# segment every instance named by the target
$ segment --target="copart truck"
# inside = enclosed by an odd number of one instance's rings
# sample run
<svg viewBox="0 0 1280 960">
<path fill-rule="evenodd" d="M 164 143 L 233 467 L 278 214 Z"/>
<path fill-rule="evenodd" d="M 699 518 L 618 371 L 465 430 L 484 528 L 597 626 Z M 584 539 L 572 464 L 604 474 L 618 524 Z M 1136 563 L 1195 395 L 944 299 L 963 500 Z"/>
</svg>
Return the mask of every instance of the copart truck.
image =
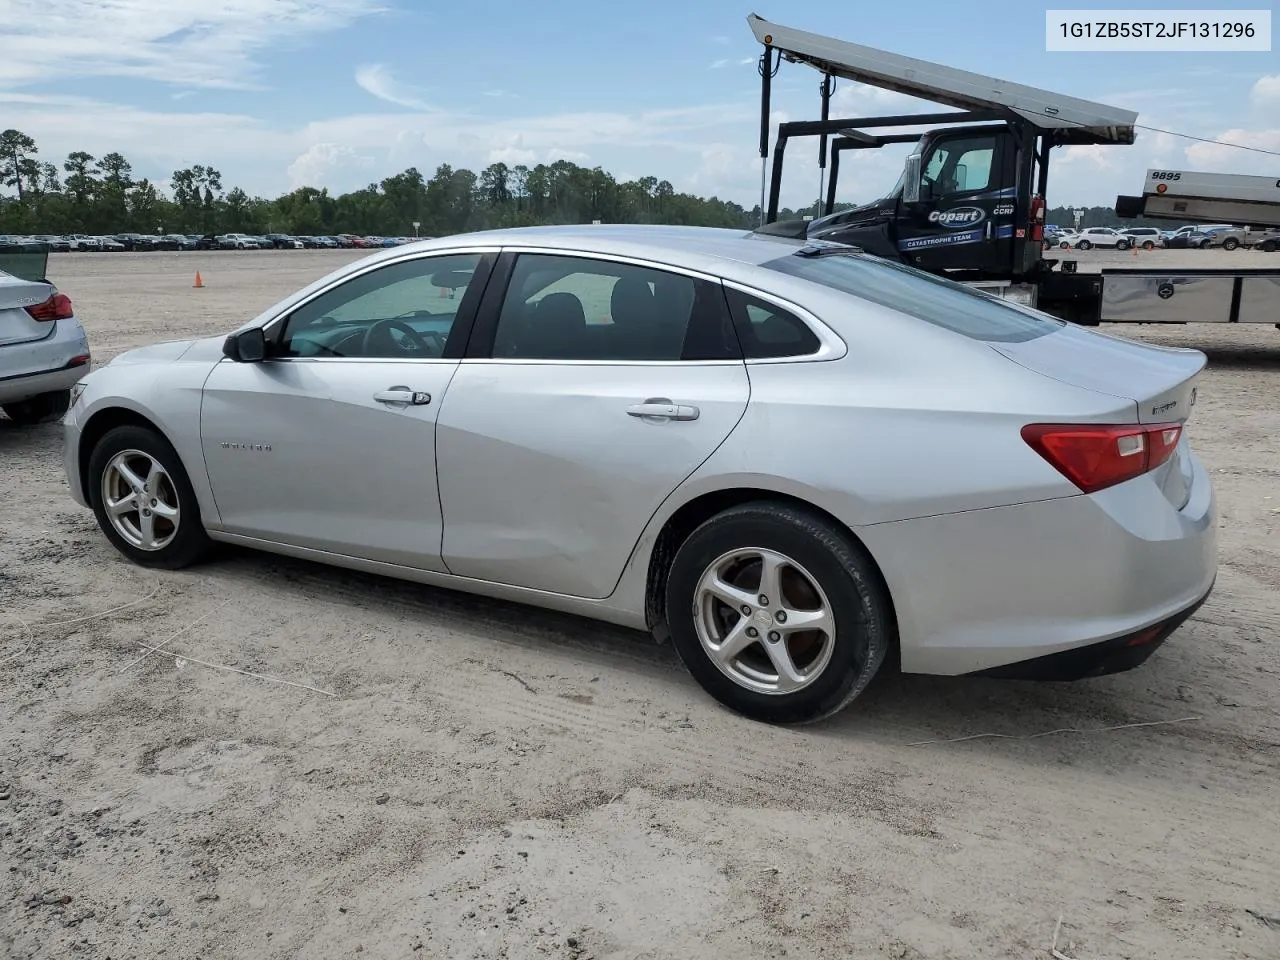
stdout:
<svg viewBox="0 0 1280 960">
<path fill-rule="evenodd" d="M 1136 140 L 1136 112 L 1057 94 L 772 23 L 752 14 L 747 22 L 762 45 L 760 142 L 762 223 L 757 232 L 847 244 L 1016 300 L 1075 323 L 1270 322 L 1280 327 L 1280 269 L 1249 270 L 1108 268 L 1098 273 L 1078 272 L 1075 260 L 1045 258 L 1044 227 L 1051 150 L 1068 145 L 1130 145 Z M 1280 226 L 1280 179 L 1206 174 L 1175 170 L 1148 170 L 1141 196 L 1117 197 L 1117 216 L 1233 223 L 1263 228 Z M 896 185 L 879 200 L 834 213 L 841 156 L 849 151 L 879 148 L 889 144 L 913 144 Z M 785 150 L 793 138 L 818 137 L 820 177 L 831 164 L 818 217 L 778 221 Z M 770 165 L 770 105 L 772 81 L 783 60 L 808 65 L 822 73 L 820 119 L 779 123 Z M 939 113 L 851 118 L 829 117 L 835 78 L 872 85 L 957 109 Z"/>
</svg>

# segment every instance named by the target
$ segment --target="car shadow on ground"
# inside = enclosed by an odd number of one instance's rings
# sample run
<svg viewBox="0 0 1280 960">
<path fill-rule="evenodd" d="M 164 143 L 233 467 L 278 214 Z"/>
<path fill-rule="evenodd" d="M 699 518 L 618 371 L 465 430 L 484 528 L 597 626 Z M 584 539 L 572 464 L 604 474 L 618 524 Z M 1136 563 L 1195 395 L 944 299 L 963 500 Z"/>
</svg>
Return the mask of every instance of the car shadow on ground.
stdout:
<svg viewBox="0 0 1280 960">
<path fill-rule="evenodd" d="M 475 630 L 480 625 L 495 644 L 490 654 L 500 656 L 499 644 L 513 644 L 547 657 L 552 671 L 557 660 L 617 670 L 671 684 L 683 694 L 703 698 L 705 709 L 745 724 L 751 723 L 717 704 L 698 687 L 669 643 L 658 643 L 646 633 L 566 614 L 237 547 L 223 547 L 216 558 L 201 568 L 202 573 L 229 586 L 244 579 L 290 585 L 351 601 L 354 606 L 375 607 L 429 622 L 434 628 Z M 1150 694 L 1143 692 L 1151 679 L 1115 677 L 1064 683 L 1024 682 L 967 677 L 936 677 L 901 673 L 892 657 L 866 691 L 847 709 L 826 720 L 792 729 L 801 736 L 904 746 L 983 734 L 1020 738 L 1066 728 L 1087 730 L 1174 717 L 1172 708 L 1152 712 Z M 1005 755 L 1007 739 L 976 739 L 965 745 L 982 749 L 997 744 Z M 1078 736 L 1069 750 L 1077 762 L 1088 763 L 1086 747 Z M 1178 670 L 1177 664 L 1164 663 L 1153 669 Z M 1059 740 L 1050 750 L 1059 753 L 1064 749 Z"/>
</svg>

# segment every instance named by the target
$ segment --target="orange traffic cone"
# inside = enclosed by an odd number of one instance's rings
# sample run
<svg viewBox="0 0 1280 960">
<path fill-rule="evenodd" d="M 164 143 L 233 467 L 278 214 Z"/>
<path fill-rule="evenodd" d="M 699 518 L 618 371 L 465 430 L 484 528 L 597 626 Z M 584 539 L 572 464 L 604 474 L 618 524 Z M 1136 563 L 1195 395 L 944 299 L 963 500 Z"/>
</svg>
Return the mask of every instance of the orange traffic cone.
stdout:
<svg viewBox="0 0 1280 960">
<path fill-rule="evenodd" d="M 199 271 L 196 271 L 195 278 L 193 286 L 195 288 L 203 288 L 204 284 L 201 275 Z"/>
</svg>

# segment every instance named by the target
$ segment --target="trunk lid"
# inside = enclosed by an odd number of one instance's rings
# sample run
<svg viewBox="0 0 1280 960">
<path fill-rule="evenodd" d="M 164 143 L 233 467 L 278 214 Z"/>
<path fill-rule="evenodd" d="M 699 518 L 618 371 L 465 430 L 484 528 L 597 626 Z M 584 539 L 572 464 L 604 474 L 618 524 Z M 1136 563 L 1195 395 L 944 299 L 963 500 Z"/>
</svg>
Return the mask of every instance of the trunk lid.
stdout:
<svg viewBox="0 0 1280 960">
<path fill-rule="evenodd" d="M 1049 335 L 1018 343 L 992 343 L 991 347 L 1012 361 L 1047 377 L 1092 391 L 1133 401 L 1136 420 L 1141 423 L 1185 423 L 1191 413 L 1197 380 L 1207 361 L 1207 356 L 1199 350 L 1155 346 L 1068 325 Z"/>
<path fill-rule="evenodd" d="M 1144 424 L 1177 424 L 1185 428 L 1173 456 L 1153 472 L 1153 478 L 1175 508 L 1182 508 L 1190 497 L 1192 473 L 1185 430 L 1195 402 L 1197 382 L 1207 362 L 1207 356 L 1199 350 L 1156 346 L 1069 325 L 1049 335 L 1019 343 L 994 343 L 990 346 L 1011 361 L 1044 376 L 1088 390 L 1130 401 L 1133 405 L 1132 421 Z"/>
<path fill-rule="evenodd" d="M 26 312 L 25 307 L 42 303 L 54 293 L 52 284 L 19 279 L 6 273 L 0 273 L 0 346 L 41 340 L 51 335 L 56 325 L 55 321 L 37 321 Z"/>
</svg>

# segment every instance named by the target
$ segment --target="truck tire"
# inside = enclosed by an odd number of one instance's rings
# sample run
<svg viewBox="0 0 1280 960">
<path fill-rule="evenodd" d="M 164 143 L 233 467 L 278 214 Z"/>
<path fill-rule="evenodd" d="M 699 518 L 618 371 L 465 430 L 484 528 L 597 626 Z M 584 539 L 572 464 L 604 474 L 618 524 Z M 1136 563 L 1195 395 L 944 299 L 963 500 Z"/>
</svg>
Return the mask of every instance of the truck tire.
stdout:
<svg viewBox="0 0 1280 960">
<path fill-rule="evenodd" d="M 1239 241 L 1233 237 L 1229 237 L 1224 240 L 1223 245 L 1223 249 L 1227 251 L 1232 251 L 1236 249 L 1240 246 Z"/>
</svg>

